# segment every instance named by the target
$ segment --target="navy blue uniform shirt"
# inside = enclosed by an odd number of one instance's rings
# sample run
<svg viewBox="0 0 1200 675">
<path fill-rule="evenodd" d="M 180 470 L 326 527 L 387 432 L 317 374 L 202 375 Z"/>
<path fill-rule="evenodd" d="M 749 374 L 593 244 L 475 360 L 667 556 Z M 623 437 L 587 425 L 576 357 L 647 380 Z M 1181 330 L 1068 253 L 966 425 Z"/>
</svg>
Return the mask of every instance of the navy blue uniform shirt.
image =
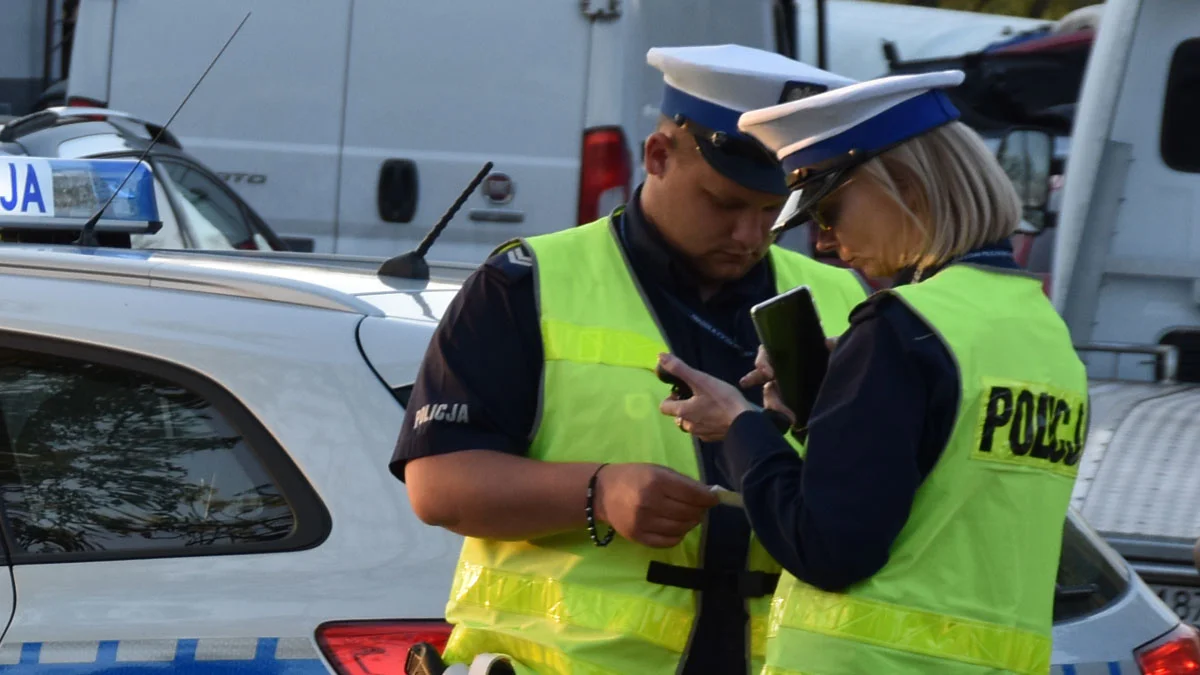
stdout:
<svg viewBox="0 0 1200 675">
<path fill-rule="evenodd" d="M 389 468 L 403 481 L 405 462 L 422 457 L 472 449 L 483 449 L 522 455 L 528 451 L 537 408 L 544 355 L 534 294 L 533 271 L 526 256 L 505 254 L 492 257 L 465 282 L 433 337 L 410 398 L 402 431 Z M 758 342 L 749 313 L 751 306 L 776 295 L 768 262 L 764 260 L 737 282 L 728 284 L 706 302 L 701 301 L 695 276 L 640 211 L 640 187 L 617 221 L 623 248 L 674 353 L 691 365 L 733 384 L 752 369 Z M 747 672 L 745 600 L 731 591 L 703 592 L 690 643 L 689 656 L 683 674 Z M 745 571 L 751 526 L 743 510 L 719 505 L 709 511 L 702 565 L 709 570 Z M 707 483 L 731 487 L 733 482 L 718 463 L 720 444 L 702 443 L 703 474 Z M 467 405 L 466 421 L 425 419 L 414 429 L 417 410 L 435 404 Z M 761 389 L 746 393 L 755 403 L 761 403 Z M 700 322 L 716 327 L 716 334 Z"/>
<path fill-rule="evenodd" d="M 946 347 L 923 320 L 892 294 L 875 294 L 853 312 L 850 325 L 831 356 L 826 378 L 815 402 L 809 425 L 808 447 L 837 447 L 837 451 L 811 454 L 802 460 L 762 413 L 742 413 L 731 426 L 726 436 L 722 462 L 729 475 L 735 476 L 754 530 L 768 552 L 798 579 L 822 589 L 837 591 L 873 575 L 886 564 L 891 546 L 906 523 L 916 491 L 933 468 L 950 437 L 958 408 L 960 385 L 956 367 Z M 1008 242 L 963 256 L 963 261 L 1010 270 L 1018 269 Z M 904 274 L 896 283 L 905 283 L 912 274 Z"/>
</svg>

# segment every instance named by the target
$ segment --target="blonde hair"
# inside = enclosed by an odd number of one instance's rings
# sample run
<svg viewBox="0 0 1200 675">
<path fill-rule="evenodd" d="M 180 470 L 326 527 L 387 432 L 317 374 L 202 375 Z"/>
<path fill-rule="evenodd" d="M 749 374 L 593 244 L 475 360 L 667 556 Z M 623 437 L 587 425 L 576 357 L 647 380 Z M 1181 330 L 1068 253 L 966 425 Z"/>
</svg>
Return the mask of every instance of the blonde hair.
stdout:
<svg viewBox="0 0 1200 675">
<path fill-rule="evenodd" d="M 921 233 L 923 241 L 904 263 L 921 268 L 941 264 L 977 248 L 1003 240 L 1017 230 L 1022 214 L 1020 199 L 1008 176 L 979 136 L 960 122 L 954 122 L 905 142 L 866 163 L 859 169 L 874 179 L 899 205 Z"/>
</svg>

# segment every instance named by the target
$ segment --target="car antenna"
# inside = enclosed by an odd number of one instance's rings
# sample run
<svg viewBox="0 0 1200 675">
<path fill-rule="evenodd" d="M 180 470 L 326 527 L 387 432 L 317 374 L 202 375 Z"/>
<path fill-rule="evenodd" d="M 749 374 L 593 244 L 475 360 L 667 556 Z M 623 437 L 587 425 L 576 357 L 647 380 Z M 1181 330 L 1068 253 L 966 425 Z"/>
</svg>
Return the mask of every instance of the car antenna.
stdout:
<svg viewBox="0 0 1200 675">
<path fill-rule="evenodd" d="M 129 179 L 145 159 L 178 114 L 250 17 L 250 11 L 246 15 L 185 97 L 165 124 L 158 129 L 151 141 L 138 158 L 136 162 L 102 207 L 85 223 L 75 244 L 80 246 L 91 247 L 99 247 L 94 231 L 103 213 L 111 204 Z"/>
<path fill-rule="evenodd" d="M 467 187 L 423 239 L 416 249 L 390 258 L 381 264 L 377 273 L 380 276 L 424 280 L 429 279 L 429 267 L 424 257 L 432 245 L 460 208 L 492 169 L 493 163 L 488 160 Z"/>
</svg>

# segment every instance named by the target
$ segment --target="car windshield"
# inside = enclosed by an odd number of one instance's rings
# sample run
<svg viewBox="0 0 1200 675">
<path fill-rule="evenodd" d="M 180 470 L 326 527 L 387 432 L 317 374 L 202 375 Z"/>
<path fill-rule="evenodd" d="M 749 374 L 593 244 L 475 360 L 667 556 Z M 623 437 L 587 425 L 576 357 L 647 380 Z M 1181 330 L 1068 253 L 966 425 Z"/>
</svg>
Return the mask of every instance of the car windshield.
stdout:
<svg viewBox="0 0 1200 675">
<path fill-rule="evenodd" d="M 1084 523 L 1076 517 L 1068 517 L 1065 524 L 1054 607 L 1054 622 L 1065 621 L 1090 615 L 1106 607 L 1120 597 L 1129 586 L 1128 572 L 1120 557 Z"/>
</svg>

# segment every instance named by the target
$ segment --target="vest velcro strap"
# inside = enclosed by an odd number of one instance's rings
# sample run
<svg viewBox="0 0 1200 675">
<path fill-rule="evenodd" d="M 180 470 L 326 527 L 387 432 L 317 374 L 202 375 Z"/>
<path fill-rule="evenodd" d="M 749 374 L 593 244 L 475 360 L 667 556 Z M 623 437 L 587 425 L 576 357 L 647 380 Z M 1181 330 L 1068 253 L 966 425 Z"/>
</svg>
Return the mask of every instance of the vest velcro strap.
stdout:
<svg viewBox="0 0 1200 675">
<path fill-rule="evenodd" d="M 798 630 L 992 668 L 1002 671 L 1032 675 L 1048 673 L 1052 648 L 1050 637 L 1011 627 L 941 614 L 843 594 L 826 592 L 798 582 L 785 596 L 774 599 L 768 635 L 774 637 L 781 628 Z"/>
<path fill-rule="evenodd" d="M 653 560 L 649 565 L 646 578 L 651 583 L 700 591 L 725 591 L 744 598 L 750 598 L 768 596 L 773 594 L 781 575 L 752 571 L 721 571 L 677 566 Z"/>
<path fill-rule="evenodd" d="M 657 364 L 658 354 L 669 350 L 666 345 L 634 332 L 595 326 L 584 326 L 543 317 L 541 323 L 546 361 L 561 360 L 582 363 L 653 370 Z"/>
</svg>

